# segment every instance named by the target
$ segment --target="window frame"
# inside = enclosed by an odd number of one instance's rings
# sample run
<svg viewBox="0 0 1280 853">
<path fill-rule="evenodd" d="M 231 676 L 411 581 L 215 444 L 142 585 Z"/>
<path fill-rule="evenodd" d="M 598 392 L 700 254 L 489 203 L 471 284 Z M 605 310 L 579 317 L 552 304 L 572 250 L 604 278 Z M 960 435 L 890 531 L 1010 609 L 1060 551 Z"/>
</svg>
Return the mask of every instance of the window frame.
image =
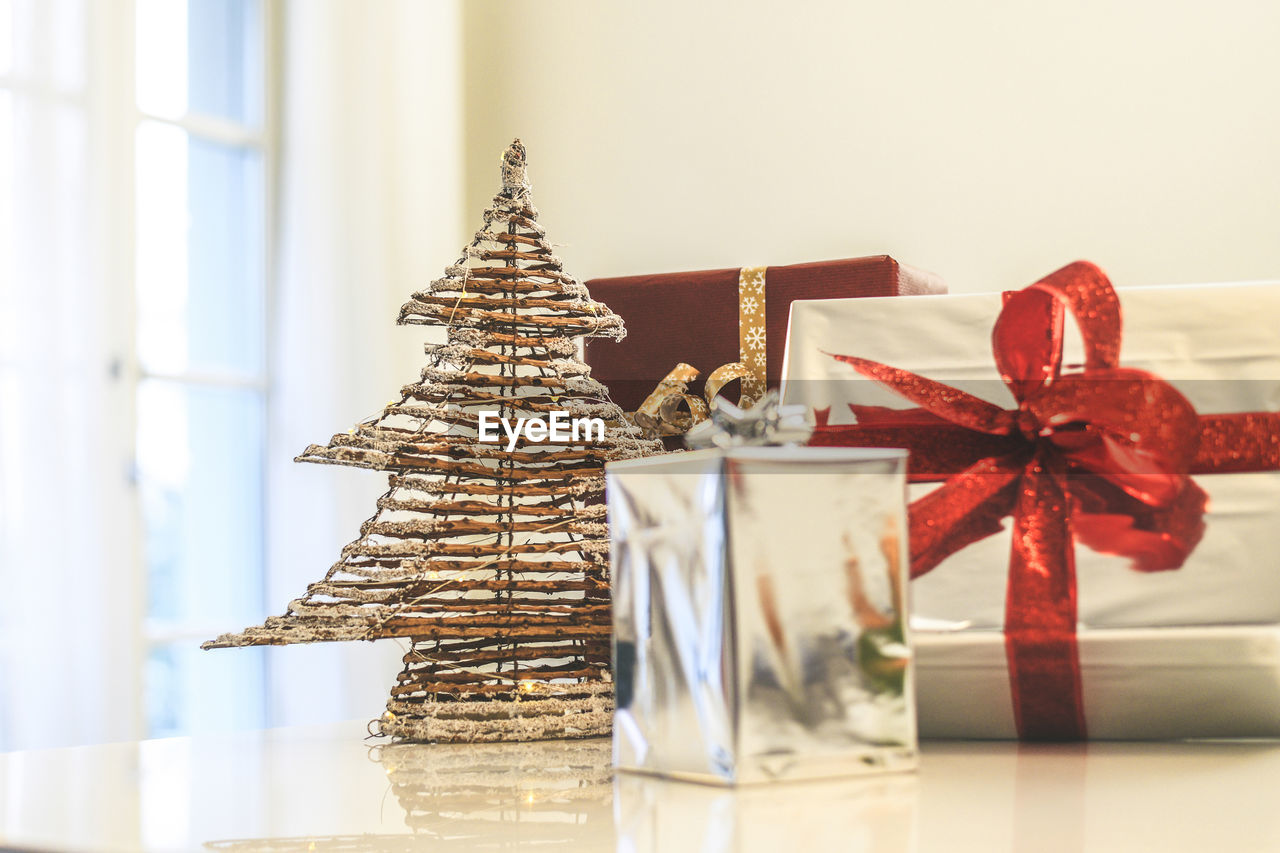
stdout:
<svg viewBox="0 0 1280 853">
<path fill-rule="evenodd" d="M 260 503 L 267 510 L 272 404 L 276 363 L 269 343 L 277 302 L 277 259 L 278 164 L 283 27 L 283 0 L 260 0 L 258 27 L 262 47 L 260 125 L 256 130 L 231 121 L 195 114 L 174 118 L 144 112 L 137 103 L 137 0 L 80 0 L 74 29 L 56 33 L 83 59 L 80 79 L 67 87 L 8 67 L 0 72 L 0 93 L 74 111 L 84 127 L 85 259 L 95 274 L 88 286 L 103 289 L 102 313 L 93 319 L 102 344 L 93 354 L 105 363 L 78 365 L 77 369 L 102 370 L 106 378 L 101 421 L 93 426 L 107 455 L 104 474 L 89 479 L 90 497 L 100 517 L 102 535 L 94 541 L 101 559 L 91 566 L 104 618 L 101 627 L 81 634 L 87 658 L 111 692 L 90 698 L 95 731 L 110 740 L 136 740 L 148 737 L 145 678 L 149 653 L 154 647 L 176 642 L 196 644 L 236 625 L 162 624 L 149 620 L 145 534 L 136 461 L 138 390 L 150 379 L 174 381 L 184 387 L 231 387 L 252 390 L 262 408 L 261 441 L 264 452 L 257 474 Z M 256 150 L 261 162 L 261 328 L 262 363 L 252 376 L 146 370 L 140 362 L 138 345 L 136 132 L 143 122 L 155 122 L 183 130 L 192 138 L 231 148 Z M 260 594 L 265 602 L 271 536 L 264 520 L 258 558 Z M 270 721 L 269 657 L 264 661 L 258 697 L 263 720 Z M 36 7 L 36 34 L 49 12 L 47 7 Z M 33 34 L 13 32 L 13 44 Z"/>
<path fill-rule="evenodd" d="M 128 125 L 125 135 L 128 159 L 129 235 L 122 241 L 129 253 L 127 286 L 131 308 L 129 346 L 129 389 L 132 412 L 136 413 L 139 387 L 147 381 L 159 380 L 184 388 L 242 389 L 256 394 L 262 411 L 262 445 L 265 454 L 259 465 L 257 486 L 262 507 L 267 510 L 268 468 L 265 451 L 269 446 L 274 363 L 269 341 L 276 301 L 275 244 L 277 204 L 278 108 L 281 54 L 281 10 L 279 0 L 260 0 L 258 26 L 262 51 L 261 115 L 256 129 L 231 120 L 189 112 L 177 118 L 146 111 L 138 106 L 135 81 L 137 0 L 124 0 L 128 5 L 129 48 Z M 136 132 L 146 122 L 183 130 L 189 137 L 229 149 L 256 151 L 261 161 L 261 241 L 260 274 L 263 287 L 259 339 L 263 359 L 255 375 L 185 369 L 180 371 L 148 369 L 139 360 L 136 325 L 137 301 L 134 254 L 137 249 L 137 180 L 135 154 Z M 229 629 L 227 625 L 204 622 L 169 622 L 152 619 L 146 611 L 149 591 L 145 550 L 145 524 L 140 501 L 135 500 L 137 519 L 137 559 L 139 610 L 137 648 L 134 664 L 137 673 L 140 737 L 150 736 L 151 721 L 146 718 L 146 693 L 145 672 L 151 651 L 177 643 L 197 644 Z M 259 552 L 259 592 L 265 601 L 269 533 L 264 524 Z M 264 720 L 269 720 L 268 660 L 264 661 L 258 700 Z M 134 422 L 129 440 L 132 459 L 138 428 Z M 132 480 L 137 483 L 136 468 Z"/>
</svg>

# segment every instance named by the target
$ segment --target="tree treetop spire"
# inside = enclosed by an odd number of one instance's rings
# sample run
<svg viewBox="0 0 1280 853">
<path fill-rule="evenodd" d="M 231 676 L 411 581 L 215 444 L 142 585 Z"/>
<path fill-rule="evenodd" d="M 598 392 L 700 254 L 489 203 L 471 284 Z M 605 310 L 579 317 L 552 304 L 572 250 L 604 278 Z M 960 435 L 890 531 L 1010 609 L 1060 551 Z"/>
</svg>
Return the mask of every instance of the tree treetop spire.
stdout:
<svg viewBox="0 0 1280 853">
<path fill-rule="evenodd" d="M 526 153 L 525 148 L 520 139 L 516 137 L 506 150 L 503 156 L 501 167 L 504 192 L 512 196 L 527 192 L 531 189 L 526 174 Z"/>
</svg>

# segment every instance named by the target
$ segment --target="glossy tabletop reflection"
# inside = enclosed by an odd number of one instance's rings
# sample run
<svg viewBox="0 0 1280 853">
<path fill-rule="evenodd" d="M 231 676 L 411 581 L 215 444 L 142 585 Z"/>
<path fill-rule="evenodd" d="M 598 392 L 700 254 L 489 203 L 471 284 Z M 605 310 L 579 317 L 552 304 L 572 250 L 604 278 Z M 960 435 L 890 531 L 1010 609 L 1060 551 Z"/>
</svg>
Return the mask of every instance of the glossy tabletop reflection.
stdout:
<svg viewBox="0 0 1280 853">
<path fill-rule="evenodd" d="M 730 790 L 612 773 L 608 740 L 472 746 L 380 746 L 366 739 L 363 722 L 0 755 L 0 846 L 48 850 L 399 851 L 405 850 L 766 851 L 794 849 L 860 851 L 1280 850 L 1280 745 L 1251 743 L 1119 744 L 1020 747 L 1013 743 L 925 742 L 920 772 L 824 783 L 791 783 Z"/>
</svg>

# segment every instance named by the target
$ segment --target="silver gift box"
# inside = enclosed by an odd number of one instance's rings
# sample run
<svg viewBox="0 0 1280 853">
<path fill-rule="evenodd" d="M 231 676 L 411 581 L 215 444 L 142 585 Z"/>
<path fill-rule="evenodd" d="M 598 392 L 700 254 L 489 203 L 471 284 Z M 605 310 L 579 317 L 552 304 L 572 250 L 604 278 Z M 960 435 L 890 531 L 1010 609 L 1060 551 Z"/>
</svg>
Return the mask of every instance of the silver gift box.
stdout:
<svg viewBox="0 0 1280 853">
<path fill-rule="evenodd" d="M 614 764 L 620 769 L 721 784 L 842 776 L 914 768 L 917 758 L 911 656 L 906 629 L 905 453 L 901 451 L 838 448 L 746 447 L 609 463 L 606 470 L 612 557 L 615 680 Z"/>
</svg>

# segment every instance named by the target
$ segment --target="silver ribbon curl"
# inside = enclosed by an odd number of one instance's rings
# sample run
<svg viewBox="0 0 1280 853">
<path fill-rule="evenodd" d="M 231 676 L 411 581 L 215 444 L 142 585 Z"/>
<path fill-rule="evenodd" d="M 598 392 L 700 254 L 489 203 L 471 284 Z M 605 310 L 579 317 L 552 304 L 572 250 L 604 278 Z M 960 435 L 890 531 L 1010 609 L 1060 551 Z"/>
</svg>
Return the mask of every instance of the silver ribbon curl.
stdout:
<svg viewBox="0 0 1280 853">
<path fill-rule="evenodd" d="M 716 447 L 771 446 L 807 443 L 813 429 L 806 406 L 800 405 L 780 405 L 777 390 L 770 390 L 757 402 L 748 409 L 740 407 L 721 397 L 714 398 L 711 404 L 709 418 L 694 425 L 685 435 L 685 445 L 692 450 Z"/>
</svg>

